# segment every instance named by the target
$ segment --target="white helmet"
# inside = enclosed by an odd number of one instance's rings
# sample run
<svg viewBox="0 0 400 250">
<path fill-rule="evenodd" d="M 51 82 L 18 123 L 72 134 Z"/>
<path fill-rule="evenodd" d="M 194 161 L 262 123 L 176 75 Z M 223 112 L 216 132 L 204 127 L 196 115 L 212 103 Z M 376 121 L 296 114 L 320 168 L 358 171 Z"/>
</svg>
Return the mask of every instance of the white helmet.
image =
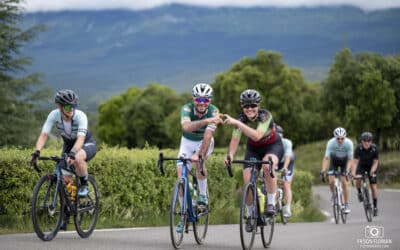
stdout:
<svg viewBox="0 0 400 250">
<path fill-rule="evenodd" d="M 333 132 L 333 134 L 335 138 L 342 137 L 343 137 L 343 138 L 347 136 L 346 130 L 344 128 L 340 127 L 336 128 Z"/>
<path fill-rule="evenodd" d="M 213 96 L 213 90 L 209 84 L 205 83 L 199 83 L 194 86 L 192 91 L 193 97 L 201 97 L 212 98 Z"/>
</svg>

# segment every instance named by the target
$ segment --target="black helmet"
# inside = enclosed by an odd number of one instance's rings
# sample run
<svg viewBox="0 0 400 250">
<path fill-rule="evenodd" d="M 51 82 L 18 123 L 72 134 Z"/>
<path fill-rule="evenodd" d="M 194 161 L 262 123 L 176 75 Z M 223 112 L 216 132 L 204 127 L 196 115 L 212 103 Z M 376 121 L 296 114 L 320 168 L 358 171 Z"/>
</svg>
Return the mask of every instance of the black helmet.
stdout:
<svg viewBox="0 0 400 250">
<path fill-rule="evenodd" d="M 276 129 L 277 133 L 283 134 L 284 131 L 282 127 L 278 125 L 276 125 Z"/>
<path fill-rule="evenodd" d="M 244 91 L 243 91 L 240 96 L 240 103 L 242 107 L 248 104 L 259 104 L 261 100 L 261 96 L 260 96 L 259 92 L 253 89 L 248 89 Z"/>
<path fill-rule="evenodd" d="M 361 140 L 364 141 L 369 141 L 373 139 L 373 136 L 371 132 L 363 132 L 361 135 Z"/>
<path fill-rule="evenodd" d="M 74 91 L 66 89 L 62 89 L 57 92 L 55 96 L 55 103 L 62 105 L 69 105 L 67 104 L 73 105 L 77 105 L 78 96 L 77 95 Z"/>
</svg>

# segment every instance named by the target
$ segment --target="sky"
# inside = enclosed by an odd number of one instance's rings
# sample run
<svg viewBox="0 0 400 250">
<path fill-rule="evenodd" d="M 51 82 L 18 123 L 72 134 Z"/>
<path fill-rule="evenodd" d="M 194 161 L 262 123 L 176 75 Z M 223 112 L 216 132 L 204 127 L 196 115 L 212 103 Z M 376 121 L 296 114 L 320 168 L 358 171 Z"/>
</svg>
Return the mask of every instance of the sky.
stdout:
<svg viewBox="0 0 400 250">
<path fill-rule="evenodd" d="M 392 8 L 400 8 L 400 0 L 25 0 L 23 5 L 26 12 L 50 11 L 71 10 L 95 10 L 118 9 L 143 10 L 161 6 L 168 4 L 183 4 L 214 8 L 219 7 L 296 7 L 332 6 L 333 5 L 350 5 L 358 7 L 366 11 L 369 11 Z"/>
</svg>

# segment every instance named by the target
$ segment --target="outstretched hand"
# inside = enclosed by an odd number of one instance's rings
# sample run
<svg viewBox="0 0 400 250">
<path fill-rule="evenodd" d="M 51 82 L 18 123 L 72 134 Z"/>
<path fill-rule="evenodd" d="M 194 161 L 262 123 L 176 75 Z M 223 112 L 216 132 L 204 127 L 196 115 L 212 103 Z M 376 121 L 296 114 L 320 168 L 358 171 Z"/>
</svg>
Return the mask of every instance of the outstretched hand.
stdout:
<svg viewBox="0 0 400 250">
<path fill-rule="evenodd" d="M 231 125 L 235 125 L 235 124 L 237 120 L 233 118 L 227 114 L 223 114 L 224 120 L 224 124 Z"/>
</svg>

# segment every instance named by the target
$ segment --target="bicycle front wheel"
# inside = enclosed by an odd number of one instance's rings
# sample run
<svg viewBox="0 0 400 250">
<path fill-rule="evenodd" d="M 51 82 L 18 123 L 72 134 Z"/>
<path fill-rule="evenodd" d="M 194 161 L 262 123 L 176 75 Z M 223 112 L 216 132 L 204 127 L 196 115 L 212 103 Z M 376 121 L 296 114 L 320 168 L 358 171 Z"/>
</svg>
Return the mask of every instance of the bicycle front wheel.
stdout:
<svg viewBox="0 0 400 250">
<path fill-rule="evenodd" d="M 89 175 L 88 180 L 89 192 L 87 196 L 83 197 L 77 197 L 76 212 L 74 217 L 74 221 L 75 227 L 77 232 L 81 238 L 86 238 L 90 236 L 96 227 L 99 210 L 99 193 L 98 189 L 97 184 L 93 176 Z"/>
<path fill-rule="evenodd" d="M 333 195 L 333 212 L 336 225 L 337 224 L 339 223 L 340 209 L 341 209 L 339 204 L 338 193 L 337 187 L 335 187 Z"/>
<path fill-rule="evenodd" d="M 183 234 L 186 229 L 187 217 L 187 213 L 182 213 L 184 184 L 183 179 L 178 179 L 174 187 L 171 199 L 170 210 L 170 235 L 172 244 L 175 249 L 179 248 L 183 240 Z M 181 202 L 179 201 L 181 198 Z"/>
<path fill-rule="evenodd" d="M 367 188 L 363 188 L 363 194 L 364 198 L 363 203 L 364 208 L 366 217 L 368 222 L 371 222 L 372 220 L 372 208 L 370 200 L 369 191 Z"/>
<path fill-rule="evenodd" d="M 276 218 L 275 216 L 270 216 L 272 217 L 267 217 L 266 216 L 264 225 L 261 228 L 261 235 L 262 241 L 264 248 L 265 248 L 269 247 L 272 241 L 274 231 L 274 227 Z"/>
<path fill-rule="evenodd" d="M 257 226 L 257 208 L 254 201 L 255 188 L 252 183 L 248 183 L 243 190 L 242 200 L 240 212 L 240 232 L 242 248 L 246 250 L 251 249 L 253 244 Z"/>
<path fill-rule="evenodd" d="M 57 234 L 62 220 L 63 212 L 63 200 L 61 196 L 61 186 L 56 193 L 57 176 L 50 174 L 46 174 L 40 178 L 34 188 L 32 200 L 32 204 L 31 214 L 33 226 L 35 232 L 40 239 L 44 241 L 51 241 Z"/>
<path fill-rule="evenodd" d="M 199 244 L 200 245 L 204 243 L 206 236 L 208 228 L 209 220 L 209 214 L 210 208 L 209 210 L 210 203 L 206 206 L 197 204 L 193 207 L 194 212 L 195 210 L 196 218 L 196 222 L 193 222 L 193 226 L 195 239 L 198 245 Z M 197 191 L 198 195 L 200 193 L 199 186 L 198 184 L 197 186 Z"/>
</svg>

